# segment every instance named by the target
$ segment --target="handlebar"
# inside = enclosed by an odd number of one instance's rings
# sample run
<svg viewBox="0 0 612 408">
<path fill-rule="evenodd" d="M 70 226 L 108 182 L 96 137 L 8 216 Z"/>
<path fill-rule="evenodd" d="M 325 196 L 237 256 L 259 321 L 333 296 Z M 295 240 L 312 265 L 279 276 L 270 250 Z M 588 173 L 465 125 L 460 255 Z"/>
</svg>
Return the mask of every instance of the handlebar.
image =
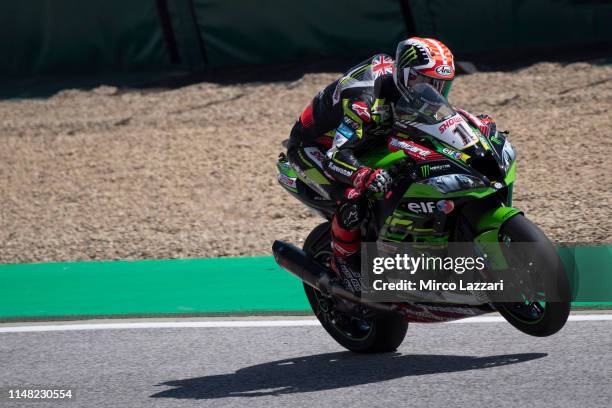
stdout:
<svg viewBox="0 0 612 408">
<path fill-rule="evenodd" d="M 414 166 L 415 162 L 410 156 L 405 158 L 398 161 L 398 162 L 386 169 L 389 174 L 393 179 L 391 185 L 389 189 L 385 194 L 385 198 L 387 199 L 391 197 L 393 188 L 398 182 L 398 178 L 397 176 L 405 172 L 411 171 Z M 366 190 L 365 195 L 366 198 L 369 199 L 378 193 L 376 193 L 370 190 Z"/>
</svg>

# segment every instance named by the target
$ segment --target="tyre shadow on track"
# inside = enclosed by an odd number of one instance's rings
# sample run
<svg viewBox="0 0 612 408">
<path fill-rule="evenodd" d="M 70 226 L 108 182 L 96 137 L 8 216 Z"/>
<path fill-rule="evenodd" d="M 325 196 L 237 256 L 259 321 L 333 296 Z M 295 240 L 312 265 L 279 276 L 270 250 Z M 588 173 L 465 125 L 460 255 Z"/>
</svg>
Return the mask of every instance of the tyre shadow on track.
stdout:
<svg viewBox="0 0 612 408">
<path fill-rule="evenodd" d="M 481 357 L 446 355 L 404 355 L 399 353 L 387 354 L 360 355 L 347 352 L 337 352 L 281 360 L 251 366 L 240 369 L 234 373 L 170 381 L 157 385 L 175 387 L 150 396 L 155 398 L 200 399 L 213 399 L 231 397 L 254 397 L 309 392 L 348 387 L 390 380 L 404 377 L 456 372 L 502 366 L 524 362 L 545 357 L 546 353 L 509 354 Z"/>
</svg>

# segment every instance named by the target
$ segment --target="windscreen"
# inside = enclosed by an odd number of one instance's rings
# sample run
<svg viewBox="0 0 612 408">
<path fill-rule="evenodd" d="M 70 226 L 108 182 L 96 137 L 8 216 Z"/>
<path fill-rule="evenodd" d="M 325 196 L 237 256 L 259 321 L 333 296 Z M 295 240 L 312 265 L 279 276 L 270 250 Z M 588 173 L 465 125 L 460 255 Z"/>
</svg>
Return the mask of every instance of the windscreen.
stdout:
<svg viewBox="0 0 612 408">
<path fill-rule="evenodd" d="M 425 83 L 419 83 L 410 88 L 400 99 L 395 108 L 396 119 L 429 124 L 437 124 L 454 115 L 455 112 L 442 95 L 434 88 L 430 85 Z"/>
<path fill-rule="evenodd" d="M 429 84 L 422 83 L 415 85 L 406 91 L 394 108 L 394 126 L 409 133 L 415 128 L 434 137 L 453 148 L 459 150 L 463 150 L 477 143 L 479 139 L 462 116 L 455 111 L 438 91 Z"/>
</svg>

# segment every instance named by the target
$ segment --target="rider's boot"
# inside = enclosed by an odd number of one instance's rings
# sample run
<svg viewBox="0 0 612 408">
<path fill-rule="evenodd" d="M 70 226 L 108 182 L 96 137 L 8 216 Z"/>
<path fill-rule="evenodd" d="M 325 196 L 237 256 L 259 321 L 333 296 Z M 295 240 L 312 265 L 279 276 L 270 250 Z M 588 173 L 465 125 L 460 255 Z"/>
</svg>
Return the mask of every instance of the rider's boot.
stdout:
<svg viewBox="0 0 612 408">
<path fill-rule="evenodd" d="M 338 220 L 338 215 L 334 215 L 332 222 L 332 245 L 333 254 L 330 267 L 338 277 L 346 289 L 351 290 L 354 294 L 359 294 L 361 290 L 361 281 L 359 253 L 361 241 L 361 234 L 359 228 L 350 230 L 342 227 Z"/>
</svg>

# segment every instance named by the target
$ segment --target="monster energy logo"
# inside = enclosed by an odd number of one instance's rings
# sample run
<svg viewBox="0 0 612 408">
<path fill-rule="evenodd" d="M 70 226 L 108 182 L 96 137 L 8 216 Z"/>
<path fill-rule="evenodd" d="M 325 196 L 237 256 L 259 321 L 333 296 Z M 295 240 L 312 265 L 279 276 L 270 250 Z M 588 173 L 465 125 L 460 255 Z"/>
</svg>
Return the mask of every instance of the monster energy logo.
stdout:
<svg viewBox="0 0 612 408">
<path fill-rule="evenodd" d="M 422 177 L 428 177 L 430 173 L 430 166 L 428 165 L 423 165 L 425 166 L 421 166 L 421 171 Z"/>
<path fill-rule="evenodd" d="M 491 139 L 491 141 L 498 145 L 502 144 L 502 141 L 496 136 L 492 136 Z"/>
<path fill-rule="evenodd" d="M 449 164 L 441 164 L 439 165 L 433 165 L 435 166 L 425 165 L 421 166 L 421 173 L 422 177 L 429 177 L 432 172 L 437 173 L 451 169 L 452 166 Z"/>
<path fill-rule="evenodd" d="M 413 46 L 408 50 L 404 53 L 400 59 L 400 65 L 403 66 L 416 59 L 417 59 L 417 53 L 415 47 Z"/>
</svg>

